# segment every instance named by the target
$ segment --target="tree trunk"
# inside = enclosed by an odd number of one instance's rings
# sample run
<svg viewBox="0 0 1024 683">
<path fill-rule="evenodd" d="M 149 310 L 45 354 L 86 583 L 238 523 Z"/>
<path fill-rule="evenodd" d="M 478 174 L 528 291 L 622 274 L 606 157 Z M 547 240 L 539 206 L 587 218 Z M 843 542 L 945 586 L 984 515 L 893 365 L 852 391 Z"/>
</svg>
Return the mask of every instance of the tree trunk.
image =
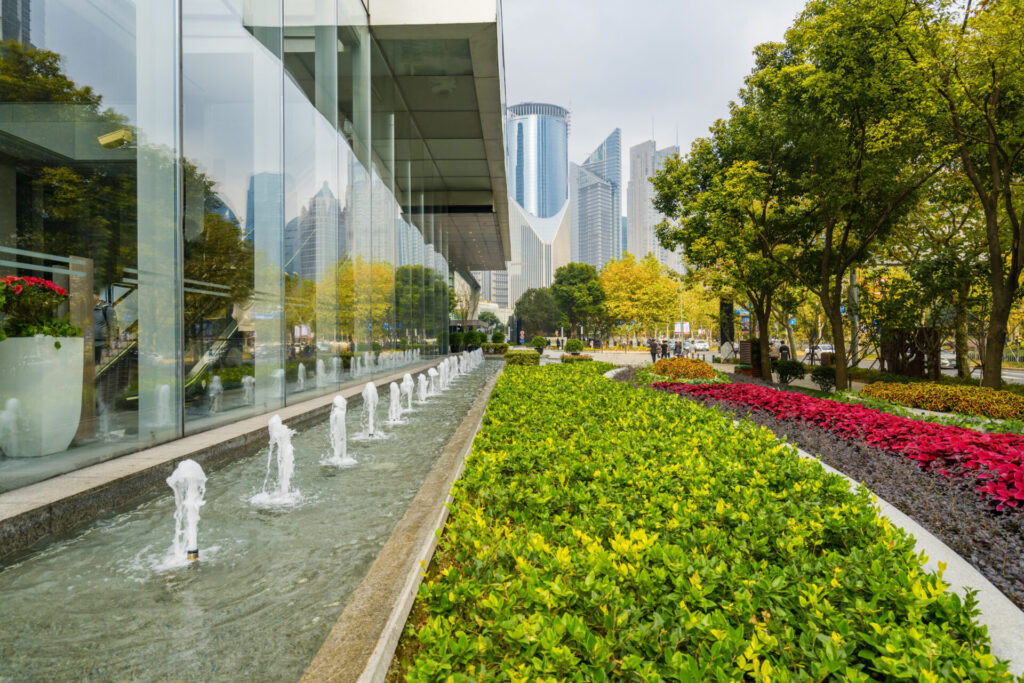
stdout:
<svg viewBox="0 0 1024 683">
<path fill-rule="evenodd" d="M 1001 367 L 1007 331 L 1007 325 L 1012 306 L 1012 297 L 1001 281 L 997 287 L 993 282 L 992 301 L 992 307 L 983 359 L 983 373 L 982 386 L 999 389 L 1001 385 Z"/>
<path fill-rule="evenodd" d="M 762 378 L 770 382 L 773 380 L 771 364 L 771 359 L 769 354 L 770 338 L 769 332 L 771 297 L 768 294 L 763 309 L 759 304 L 754 306 L 754 312 L 757 319 L 759 330 L 758 334 L 760 362 Z"/>
<path fill-rule="evenodd" d="M 970 362 L 968 356 L 967 313 L 967 301 L 971 285 L 966 284 L 959 287 L 954 305 L 955 314 L 954 321 L 955 326 L 954 333 L 954 339 L 957 373 L 960 378 L 971 377 Z"/>
</svg>

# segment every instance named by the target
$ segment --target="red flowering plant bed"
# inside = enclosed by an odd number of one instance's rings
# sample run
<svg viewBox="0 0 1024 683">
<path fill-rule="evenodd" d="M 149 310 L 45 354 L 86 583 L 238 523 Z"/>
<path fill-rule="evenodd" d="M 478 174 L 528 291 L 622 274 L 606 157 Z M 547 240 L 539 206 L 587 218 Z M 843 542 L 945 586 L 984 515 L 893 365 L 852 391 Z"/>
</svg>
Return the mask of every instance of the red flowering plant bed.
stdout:
<svg viewBox="0 0 1024 683">
<path fill-rule="evenodd" d="M 46 279 L 36 277 L 12 275 L 0 278 L 0 341 L 7 337 L 29 337 L 39 334 L 61 337 L 80 336 L 82 331 L 64 319 L 55 316 L 55 312 L 58 306 L 69 298 L 67 290 Z"/>
<path fill-rule="evenodd" d="M 958 427 L 929 423 L 896 416 L 872 409 L 749 384 L 709 384 L 701 385 L 662 382 L 652 384 L 653 388 L 675 394 L 686 394 L 744 406 L 766 413 L 779 420 L 803 422 L 827 431 L 844 439 L 858 441 L 882 450 L 914 460 L 924 469 L 936 472 L 948 478 L 969 477 L 977 481 L 976 489 L 995 504 L 997 510 L 1024 508 L 1024 436 L 1012 434 L 988 434 Z"/>
</svg>

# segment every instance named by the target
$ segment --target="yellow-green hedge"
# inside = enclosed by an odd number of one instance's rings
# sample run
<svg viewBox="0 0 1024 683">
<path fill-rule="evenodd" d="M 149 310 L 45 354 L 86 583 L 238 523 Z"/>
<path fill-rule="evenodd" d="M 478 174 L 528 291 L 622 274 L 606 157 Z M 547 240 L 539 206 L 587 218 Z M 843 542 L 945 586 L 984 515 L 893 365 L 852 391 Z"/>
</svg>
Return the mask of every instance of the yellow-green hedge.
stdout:
<svg viewBox="0 0 1024 683">
<path fill-rule="evenodd" d="M 953 386 L 930 383 L 914 383 L 910 384 L 877 382 L 863 387 L 859 393 L 864 396 L 880 399 L 907 406 L 931 411 L 946 412 L 1000 419 L 1024 419 L 1024 398 L 1016 394 L 984 387 L 970 386 Z"/>
</svg>

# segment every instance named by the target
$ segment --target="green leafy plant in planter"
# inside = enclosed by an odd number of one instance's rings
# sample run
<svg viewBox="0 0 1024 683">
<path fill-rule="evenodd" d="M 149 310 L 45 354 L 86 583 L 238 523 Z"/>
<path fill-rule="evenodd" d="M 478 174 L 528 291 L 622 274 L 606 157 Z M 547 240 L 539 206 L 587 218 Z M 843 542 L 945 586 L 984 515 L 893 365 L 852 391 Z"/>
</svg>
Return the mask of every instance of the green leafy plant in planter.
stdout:
<svg viewBox="0 0 1024 683">
<path fill-rule="evenodd" d="M 529 345 L 533 347 L 540 353 L 548 347 L 548 343 L 547 339 L 541 336 L 535 336 L 531 341 Z"/>
<path fill-rule="evenodd" d="M 539 365 L 540 361 L 540 352 L 533 350 L 509 350 L 504 355 L 504 359 L 507 365 Z"/>
<path fill-rule="evenodd" d="M 779 376 L 779 382 L 784 385 L 787 385 L 795 379 L 803 379 L 806 375 L 806 368 L 801 362 L 794 360 L 779 360 L 775 365 L 775 370 Z"/>
<path fill-rule="evenodd" d="M 811 378 L 814 383 L 818 385 L 819 389 L 823 392 L 831 393 L 836 387 L 836 381 L 835 366 L 831 365 L 822 365 L 815 368 L 811 373 Z"/>
<path fill-rule="evenodd" d="M 465 334 L 461 332 L 452 332 L 450 335 L 450 347 L 453 351 L 458 350 L 465 344 Z"/>
<path fill-rule="evenodd" d="M 496 331 L 492 333 L 490 341 L 495 344 L 499 344 L 505 342 L 505 335 L 500 331 Z"/>
<path fill-rule="evenodd" d="M 573 354 L 577 354 L 583 351 L 584 347 L 582 341 L 578 339 L 569 339 L 565 344 L 564 348 L 566 352 Z"/>
</svg>

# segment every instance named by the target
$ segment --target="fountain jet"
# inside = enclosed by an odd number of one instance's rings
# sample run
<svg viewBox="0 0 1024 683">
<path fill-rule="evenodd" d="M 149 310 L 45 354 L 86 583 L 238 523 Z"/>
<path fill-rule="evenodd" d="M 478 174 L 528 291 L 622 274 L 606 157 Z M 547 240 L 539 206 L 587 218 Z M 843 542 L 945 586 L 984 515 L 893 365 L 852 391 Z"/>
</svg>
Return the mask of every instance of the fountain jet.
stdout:
<svg viewBox="0 0 1024 683">
<path fill-rule="evenodd" d="M 199 511 L 204 502 L 206 476 L 200 465 L 193 460 L 187 459 L 178 464 L 171 476 L 166 479 L 167 484 L 173 489 L 175 502 L 175 531 L 171 551 L 175 559 L 190 562 L 199 561 L 198 532 Z"/>
<path fill-rule="evenodd" d="M 338 467 L 350 467 L 359 463 L 347 454 L 347 443 L 346 424 L 347 402 L 343 396 L 339 395 L 334 398 L 329 420 L 331 446 L 334 454 L 321 463 L 325 465 L 332 465 Z"/>
</svg>

